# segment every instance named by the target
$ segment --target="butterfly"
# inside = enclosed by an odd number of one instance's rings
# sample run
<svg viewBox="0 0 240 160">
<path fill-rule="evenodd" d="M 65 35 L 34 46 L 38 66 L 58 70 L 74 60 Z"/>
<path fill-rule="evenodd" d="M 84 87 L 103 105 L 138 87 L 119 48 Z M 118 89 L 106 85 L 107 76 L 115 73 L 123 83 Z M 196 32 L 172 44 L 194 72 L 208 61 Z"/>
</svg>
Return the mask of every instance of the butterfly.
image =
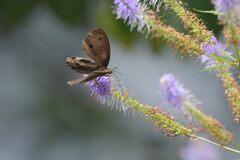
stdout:
<svg viewBox="0 0 240 160">
<path fill-rule="evenodd" d="M 111 74 L 113 70 L 108 68 L 107 67 L 109 63 L 110 57 L 110 44 L 107 36 L 105 32 L 100 28 L 93 28 L 87 35 L 82 42 L 82 47 L 84 51 L 88 56 L 91 59 L 80 57 L 75 56 L 69 57 L 67 57 L 65 63 L 73 70 L 78 72 L 83 75 L 82 76 L 81 78 L 67 82 L 67 84 L 71 85 L 75 85 L 76 84 L 90 81 L 102 76 Z"/>
</svg>

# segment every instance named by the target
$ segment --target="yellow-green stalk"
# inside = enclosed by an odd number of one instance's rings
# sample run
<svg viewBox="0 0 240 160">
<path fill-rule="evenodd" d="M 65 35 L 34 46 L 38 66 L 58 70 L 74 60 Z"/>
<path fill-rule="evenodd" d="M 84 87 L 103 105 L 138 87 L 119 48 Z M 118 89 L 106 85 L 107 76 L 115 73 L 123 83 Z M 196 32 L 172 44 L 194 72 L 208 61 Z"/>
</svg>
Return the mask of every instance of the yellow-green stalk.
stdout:
<svg viewBox="0 0 240 160">
<path fill-rule="evenodd" d="M 222 80 L 225 91 L 225 94 L 230 105 L 232 109 L 232 111 L 234 118 L 235 121 L 238 122 L 240 121 L 240 87 L 236 80 L 234 78 L 229 68 L 219 68 L 218 71 L 218 77 Z"/>
<path fill-rule="evenodd" d="M 154 121 L 155 121 L 156 127 L 159 127 L 163 133 L 168 135 L 171 136 L 176 136 L 181 135 L 188 138 L 193 138 L 195 134 L 195 130 L 193 128 L 184 126 L 178 122 L 174 120 L 174 118 L 167 113 L 166 112 L 162 112 L 159 107 L 154 107 L 147 105 L 141 103 L 135 99 L 131 98 L 128 94 L 118 90 L 114 90 L 113 89 L 112 94 L 120 103 L 123 103 L 127 105 L 134 110 L 141 113 L 145 114 L 146 117 Z"/>
<path fill-rule="evenodd" d="M 193 55 L 198 56 L 202 54 L 202 50 L 197 40 L 196 40 L 192 37 L 188 35 L 184 35 L 184 34 L 177 31 L 173 28 L 173 27 L 165 25 L 158 17 L 157 18 L 153 11 L 148 11 L 145 17 L 145 20 L 151 28 L 151 33 L 150 33 L 152 38 L 160 39 L 164 41 L 172 47 L 184 55 L 188 55 L 189 56 Z"/>
<path fill-rule="evenodd" d="M 234 139 L 234 135 L 230 132 L 226 130 L 223 124 L 222 124 L 216 119 L 203 113 L 200 109 L 198 109 L 188 102 L 185 102 L 184 106 L 185 106 L 187 110 L 192 116 L 201 126 L 201 127 L 214 137 L 220 144 L 226 144 L 233 143 Z"/>
<path fill-rule="evenodd" d="M 233 27 L 227 26 L 225 26 L 223 32 L 224 37 L 226 40 L 229 46 L 234 44 L 235 45 L 240 45 L 240 26 L 233 26 L 235 27 L 231 26 Z"/>
<path fill-rule="evenodd" d="M 208 42 L 210 38 L 211 34 L 210 36 L 209 32 L 203 22 L 198 18 L 196 14 L 188 10 L 184 7 L 184 3 L 180 0 L 163 0 L 163 1 L 167 7 L 174 11 L 176 15 L 180 18 L 183 23 L 185 28 L 197 38 L 201 42 Z"/>
</svg>

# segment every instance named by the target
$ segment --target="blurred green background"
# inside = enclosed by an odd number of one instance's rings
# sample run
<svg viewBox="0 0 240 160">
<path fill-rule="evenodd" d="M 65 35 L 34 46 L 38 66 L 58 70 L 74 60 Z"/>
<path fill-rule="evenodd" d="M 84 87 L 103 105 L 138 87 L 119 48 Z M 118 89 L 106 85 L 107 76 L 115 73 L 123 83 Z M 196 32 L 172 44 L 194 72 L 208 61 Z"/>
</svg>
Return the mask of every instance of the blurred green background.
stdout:
<svg viewBox="0 0 240 160">
<path fill-rule="evenodd" d="M 66 85 L 67 81 L 80 77 L 77 73 L 70 70 L 64 63 L 66 57 L 73 56 L 85 56 L 81 48 L 81 41 L 89 30 L 97 26 L 102 28 L 109 36 L 111 47 L 111 56 L 110 67 L 118 67 L 118 77 L 125 85 L 133 96 L 143 102 L 155 105 L 165 105 L 161 100 L 158 85 L 159 77 L 166 72 L 174 72 L 183 81 L 204 104 L 203 110 L 213 115 L 223 121 L 227 128 L 233 131 L 239 132 L 239 127 L 232 123 L 231 113 L 224 96 L 221 84 L 213 75 L 205 73 L 191 74 L 203 68 L 197 59 L 191 58 L 183 59 L 176 55 L 174 51 L 159 42 L 155 42 L 134 30 L 130 33 L 130 28 L 120 20 L 116 20 L 112 12 L 113 0 L 98 0 L 94 1 L 80 0 L 0 0 L 0 69 L 1 73 L 0 94 L 0 159 L 7 160 L 67 160 L 118 160 L 122 159 L 137 160 L 180 159 L 179 152 L 185 146 L 186 141 L 180 138 L 171 139 L 165 136 L 141 115 L 131 112 L 124 114 L 99 103 L 92 97 L 86 86 L 82 85 L 71 87 Z M 217 17 L 210 15 L 203 14 L 199 15 L 206 23 L 209 29 L 218 34 L 222 27 L 217 24 Z M 196 1 L 188 0 L 188 7 L 203 10 L 211 10 L 212 6 L 209 0 Z M 166 18 L 168 23 L 184 32 L 181 24 L 169 11 L 161 10 L 162 16 Z M 234 155 L 220 151 L 226 158 L 235 158 Z M 176 112 L 168 107 L 162 108 L 167 111 Z"/>
</svg>

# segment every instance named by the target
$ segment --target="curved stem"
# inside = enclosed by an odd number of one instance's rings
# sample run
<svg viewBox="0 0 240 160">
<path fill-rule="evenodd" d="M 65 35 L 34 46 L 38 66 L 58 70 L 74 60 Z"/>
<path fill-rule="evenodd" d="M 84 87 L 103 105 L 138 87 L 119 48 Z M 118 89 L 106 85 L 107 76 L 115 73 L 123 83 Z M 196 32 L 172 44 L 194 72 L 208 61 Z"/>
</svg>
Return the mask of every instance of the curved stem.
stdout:
<svg viewBox="0 0 240 160">
<path fill-rule="evenodd" d="M 195 134 L 195 138 L 196 138 L 203 141 L 210 143 L 216 146 L 224 149 L 235 153 L 240 154 L 240 151 L 238 150 L 233 149 L 229 147 L 222 145 L 219 144 L 212 141 L 199 136 L 196 136 Z"/>
<path fill-rule="evenodd" d="M 238 63 L 238 67 L 240 70 L 240 55 L 238 47 L 235 43 L 234 45 L 235 53 L 237 57 Z"/>
<path fill-rule="evenodd" d="M 240 144 L 236 143 L 233 143 L 234 146 L 240 148 Z"/>
<path fill-rule="evenodd" d="M 236 35 L 235 26 L 234 28 L 234 24 L 232 21 L 230 28 L 233 40 L 234 40 L 234 47 L 236 56 L 238 63 L 238 69 L 240 69 L 240 53 L 238 47 L 237 40 L 238 42 L 238 37 Z"/>
</svg>

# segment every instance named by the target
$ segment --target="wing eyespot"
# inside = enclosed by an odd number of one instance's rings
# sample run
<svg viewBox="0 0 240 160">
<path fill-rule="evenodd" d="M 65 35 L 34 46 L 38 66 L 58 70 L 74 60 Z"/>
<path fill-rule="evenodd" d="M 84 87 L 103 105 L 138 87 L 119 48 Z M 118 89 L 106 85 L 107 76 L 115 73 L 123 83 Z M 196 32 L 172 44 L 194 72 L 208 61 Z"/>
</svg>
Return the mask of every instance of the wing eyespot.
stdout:
<svg viewBox="0 0 240 160">
<path fill-rule="evenodd" d="M 91 44 L 88 45 L 90 46 L 88 47 L 93 48 L 93 45 Z"/>
<path fill-rule="evenodd" d="M 103 39 L 100 37 L 98 37 L 98 40 L 101 41 Z"/>
</svg>

